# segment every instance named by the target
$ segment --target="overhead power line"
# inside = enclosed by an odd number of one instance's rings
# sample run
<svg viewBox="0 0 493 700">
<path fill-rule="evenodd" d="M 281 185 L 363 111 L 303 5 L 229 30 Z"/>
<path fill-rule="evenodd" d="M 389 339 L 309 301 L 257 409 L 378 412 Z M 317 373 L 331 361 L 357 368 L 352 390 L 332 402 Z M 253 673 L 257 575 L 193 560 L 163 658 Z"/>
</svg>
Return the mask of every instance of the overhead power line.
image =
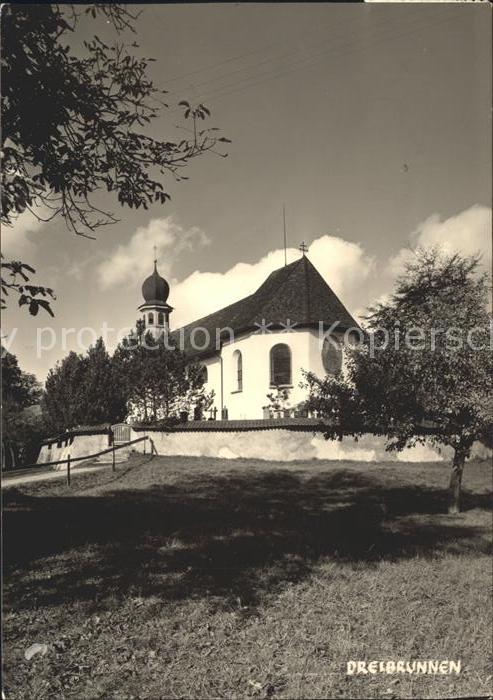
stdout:
<svg viewBox="0 0 493 700">
<path fill-rule="evenodd" d="M 347 51 L 340 53 L 334 50 L 342 47 L 333 47 L 309 57 L 299 62 L 295 62 L 278 72 L 272 72 L 276 69 L 270 69 L 255 76 L 250 76 L 210 91 L 204 91 L 195 98 L 201 101 L 214 97 L 216 100 L 229 95 L 244 91 L 263 83 L 282 77 L 291 73 L 317 64 L 333 53 L 335 60 L 350 54 L 368 50 L 381 43 L 390 42 L 415 33 L 432 26 L 440 25 L 457 17 L 456 12 L 436 22 L 423 22 L 416 26 L 410 31 L 395 33 L 391 31 L 377 37 L 377 40 L 362 46 L 353 46 Z M 249 83 L 241 87 L 237 87 L 244 82 Z M 443 13 L 437 13 L 433 16 L 441 15 Z M 232 90 L 226 90 L 231 86 Z"/>
<path fill-rule="evenodd" d="M 180 75 L 165 79 L 165 83 L 168 84 L 201 73 L 218 68 L 226 64 L 232 63 L 260 53 L 266 53 L 271 49 L 276 47 L 289 45 L 289 42 L 283 41 L 274 42 L 258 49 L 234 56 L 231 56 L 219 62 L 208 65 L 188 72 Z M 332 22 L 325 25 L 320 29 L 331 29 L 334 27 L 334 23 Z M 345 24 L 342 20 L 336 24 L 336 28 Z"/>
</svg>

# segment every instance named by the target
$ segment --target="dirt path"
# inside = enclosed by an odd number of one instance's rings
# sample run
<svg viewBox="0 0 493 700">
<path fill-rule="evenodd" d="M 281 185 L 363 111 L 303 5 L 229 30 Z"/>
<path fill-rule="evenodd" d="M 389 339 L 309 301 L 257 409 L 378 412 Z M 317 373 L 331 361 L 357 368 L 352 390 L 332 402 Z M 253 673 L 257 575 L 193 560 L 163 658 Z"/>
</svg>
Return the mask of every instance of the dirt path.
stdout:
<svg viewBox="0 0 493 700">
<path fill-rule="evenodd" d="M 2 489 L 37 481 L 50 480 L 60 478 L 66 479 L 66 469 L 55 471 L 50 469 L 43 471 L 21 475 L 14 475 L 16 472 L 10 472 L 9 475 L 2 475 Z M 106 468 L 111 467 L 111 464 L 100 464 L 96 466 L 84 466 L 71 468 L 71 475 L 96 471 Z"/>
</svg>

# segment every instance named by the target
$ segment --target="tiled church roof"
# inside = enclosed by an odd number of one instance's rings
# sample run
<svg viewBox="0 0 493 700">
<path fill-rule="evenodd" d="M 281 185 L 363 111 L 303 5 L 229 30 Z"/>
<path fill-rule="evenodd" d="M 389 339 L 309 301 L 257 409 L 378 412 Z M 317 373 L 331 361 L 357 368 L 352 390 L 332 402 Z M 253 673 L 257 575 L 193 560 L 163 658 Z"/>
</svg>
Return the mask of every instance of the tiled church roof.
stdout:
<svg viewBox="0 0 493 700">
<path fill-rule="evenodd" d="M 171 336 L 180 346 L 180 333 L 183 334 L 184 342 L 183 348 L 187 354 L 205 356 L 215 351 L 216 329 L 231 328 L 236 336 L 244 332 L 255 330 L 264 322 L 273 326 L 290 323 L 302 326 L 313 325 L 318 327 L 320 320 L 330 326 L 337 321 L 342 329 L 353 327 L 358 328 L 358 325 L 330 287 L 305 255 L 300 259 L 271 273 L 262 285 L 251 295 L 222 309 L 172 332 Z M 208 346 L 199 351 L 192 349 L 190 341 L 191 333 L 200 327 L 207 330 L 210 338 Z M 205 345 L 205 335 L 197 330 L 194 339 L 198 346 Z"/>
</svg>

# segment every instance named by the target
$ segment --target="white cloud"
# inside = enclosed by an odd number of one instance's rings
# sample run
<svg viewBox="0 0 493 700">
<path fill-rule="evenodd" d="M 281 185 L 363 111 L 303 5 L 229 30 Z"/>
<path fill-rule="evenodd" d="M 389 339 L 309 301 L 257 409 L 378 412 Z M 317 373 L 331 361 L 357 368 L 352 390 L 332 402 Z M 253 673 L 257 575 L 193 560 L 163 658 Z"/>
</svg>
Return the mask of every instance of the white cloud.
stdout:
<svg viewBox="0 0 493 700">
<path fill-rule="evenodd" d="M 1 241 L 2 252 L 6 258 L 12 259 L 21 257 L 34 249 L 34 242 L 32 234 L 36 234 L 45 222 L 41 221 L 28 210 L 26 210 L 15 219 L 12 226 L 2 225 L 2 243 Z M 47 214 L 40 209 L 38 213 L 40 217 L 44 218 Z"/>
<path fill-rule="evenodd" d="M 66 264 L 67 274 L 70 278 L 74 278 L 79 281 L 83 280 L 87 268 L 95 263 L 96 255 L 92 255 L 84 260 L 68 258 Z"/>
<path fill-rule="evenodd" d="M 217 273 L 196 271 L 180 283 L 175 281 L 171 284 L 170 302 L 175 308 L 173 316 L 173 324 L 175 328 L 213 312 L 251 294 L 263 283 L 270 273 L 284 265 L 284 250 L 276 249 L 253 264 L 239 263 L 223 273 Z M 307 253 L 308 257 L 345 305 L 350 309 L 361 302 L 361 286 L 374 267 L 374 260 L 367 255 L 359 244 L 348 242 L 340 238 L 326 235 L 312 242 Z M 301 255 L 297 249 L 288 249 L 287 254 L 288 263 L 294 261 Z"/>
<path fill-rule="evenodd" d="M 160 274 L 169 278 L 172 264 L 184 250 L 192 250 L 199 246 L 208 244 L 209 240 L 202 230 L 196 228 L 184 229 L 170 217 L 151 220 L 147 226 L 138 228 L 127 244 L 119 245 L 114 254 L 103 262 L 98 268 L 99 281 L 103 290 L 121 284 L 129 285 L 142 283 L 143 279 L 148 276 L 151 262 L 154 256 L 153 246 L 156 246 Z"/>
<path fill-rule="evenodd" d="M 492 212 L 491 208 L 475 205 L 454 216 L 442 221 L 439 214 L 435 213 L 422 222 L 411 234 L 411 243 L 413 247 L 437 247 L 447 254 L 458 252 L 468 255 L 472 255 L 478 253 L 482 253 L 482 264 L 487 270 L 491 270 L 491 246 Z M 402 248 L 390 261 L 389 269 L 394 276 L 403 273 L 405 263 L 412 254 L 411 248 Z"/>
<path fill-rule="evenodd" d="M 222 308 L 252 293 L 263 283 L 270 273 L 284 265 L 284 251 L 280 249 L 272 250 L 256 262 L 248 263 L 239 262 L 224 272 L 204 272 L 197 270 L 183 280 L 173 279 L 171 265 L 183 250 L 191 251 L 209 242 L 204 233 L 198 229 L 185 230 L 170 218 L 152 220 L 148 225 L 137 230 L 127 245 L 119 246 L 112 258 L 101 264 L 98 270 L 101 285 L 106 288 L 122 283 L 140 284 L 147 275 L 154 245 L 158 246 L 158 255 L 163 261 L 159 266 L 160 271 L 170 282 L 169 302 L 175 309 L 172 316 L 172 326 L 176 328 Z M 491 209 L 477 205 L 443 221 L 437 213 L 429 217 L 410 235 L 410 247 L 403 248 L 398 254 L 377 267 L 374 257 L 368 254 L 361 244 L 346 241 L 338 236 L 324 235 L 312 242 L 307 253 L 308 257 L 351 313 L 360 319 L 366 312 L 365 306 L 368 298 L 374 303 L 387 300 L 397 274 L 402 271 L 405 259 L 411 254 L 411 247 L 436 245 L 446 252 L 458 250 L 468 254 L 482 252 L 484 266 L 491 257 L 490 233 L 491 227 Z M 290 248 L 287 252 L 288 263 L 300 257 L 299 250 Z"/>
<path fill-rule="evenodd" d="M 365 326 L 366 322 L 366 318 L 369 312 L 369 309 L 377 306 L 381 304 L 384 305 L 390 302 L 391 298 L 391 292 L 385 292 L 374 298 L 372 297 L 367 306 L 363 306 L 356 308 L 352 311 L 353 318 L 361 324 L 359 325 Z"/>
<path fill-rule="evenodd" d="M 309 248 L 308 255 L 317 269 L 346 306 L 352 306 L 356 303 L 361 303 L 362 286 L 366 280 L 375 269 L 375 259 L 366 252 L 360 244 L 346 241 L 338 237 L 324 235 L 311 243 Z"/>
</svg>

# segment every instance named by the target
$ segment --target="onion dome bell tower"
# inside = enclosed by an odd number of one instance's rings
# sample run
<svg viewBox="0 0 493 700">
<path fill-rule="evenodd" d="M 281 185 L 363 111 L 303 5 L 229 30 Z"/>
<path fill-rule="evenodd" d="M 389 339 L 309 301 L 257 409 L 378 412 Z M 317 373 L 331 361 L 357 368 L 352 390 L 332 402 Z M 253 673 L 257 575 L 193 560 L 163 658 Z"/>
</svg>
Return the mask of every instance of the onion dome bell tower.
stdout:
<svg viewBox="0 0 493 700">
<path fill-rule="evenodd" d="M 142 294 L 145 301 L 138 307 L 145 325 L 145 331 L 150 332 L 155 338 L 169 331 L 169 314 L 173 309 L 167 302 L 169 291 L 169 286 L 166 280 L 160 276 L 157 270 L 157 260 L 154 260 L 154 270 L 152 274 L 144 280 L 142 287 Z"/>
</svg>

